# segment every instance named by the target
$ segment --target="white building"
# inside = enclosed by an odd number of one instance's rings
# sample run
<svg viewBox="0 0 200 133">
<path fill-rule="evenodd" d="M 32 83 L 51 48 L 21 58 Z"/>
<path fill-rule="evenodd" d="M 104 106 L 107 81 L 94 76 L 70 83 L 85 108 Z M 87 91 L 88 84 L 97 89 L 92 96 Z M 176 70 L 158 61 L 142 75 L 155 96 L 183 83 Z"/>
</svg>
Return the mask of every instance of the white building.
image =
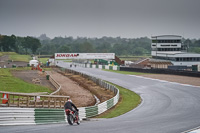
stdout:
<svg viewBox="0 0 200 133">
<path fill-rule="evenodd" d="M 152 49 L 152 53 L 151 51 L 152 58 L 158 59 L 169 60 L 174 64 L 172 65 L 180 65 L 189 66 L 196 65 L 200 65 L 200 54 L 188 53 L 186 52 L 186 48 L 184 44 L 182 42 L 182 38 L 181 36 L 173 35 L 163 35 L 161 36 L 152 36 L 152 43 L 151 47 Z"/>
</svg>

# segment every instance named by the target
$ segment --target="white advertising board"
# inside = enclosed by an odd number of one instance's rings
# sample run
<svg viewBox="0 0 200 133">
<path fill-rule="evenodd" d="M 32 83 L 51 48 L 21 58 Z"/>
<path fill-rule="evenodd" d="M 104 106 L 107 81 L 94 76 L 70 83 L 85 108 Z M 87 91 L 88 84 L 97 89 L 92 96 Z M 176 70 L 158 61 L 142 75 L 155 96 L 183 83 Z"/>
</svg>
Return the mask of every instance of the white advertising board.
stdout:
<svg viewBox="0 0 200 133">
<path fill-rule="evenodd" d="M 115 53 L 55 53 L 55 59 L 115 59 Z"/>
</svg>

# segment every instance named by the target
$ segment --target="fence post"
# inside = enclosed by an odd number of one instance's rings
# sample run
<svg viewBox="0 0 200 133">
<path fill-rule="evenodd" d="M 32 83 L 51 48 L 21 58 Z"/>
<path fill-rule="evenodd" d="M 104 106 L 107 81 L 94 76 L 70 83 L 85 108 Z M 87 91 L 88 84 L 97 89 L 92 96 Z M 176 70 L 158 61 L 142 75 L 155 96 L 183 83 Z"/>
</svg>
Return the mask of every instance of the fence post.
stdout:
<svg viewBox="0 0 200 133">
<path fill-rule="evenodd" d="M 36 99 L 37 99 L 35 96 L 35 102 L 34 107 L 36 107 L 36 101 L 37 103 Z"/>
<path fill-rule="evenodd" d="M 20 105 L 20 96 L 18 96 L 18 108 Z"/>
<path fill-rule="evenodd" d="M 42 101 L 42 106 L 44 109 L 44 98 Z"/>
<path fill-rule="evenodd" d="M 27 107 L 29 107 L 29 96 L 27 96 Z"/>
<path fill-rule="evenodd" d="M 56 108 L 56 98 L 54 98 L 54 108 Z"/>
<path fill-rule="evenodd" d="M 8 95 L 8 107 L 10 107 L 10 95 Z"/>
<path fill-rule="evenodd" d="M 48 108 L 50 108 L 50 97 L 48 97 Z"/>
</svg>

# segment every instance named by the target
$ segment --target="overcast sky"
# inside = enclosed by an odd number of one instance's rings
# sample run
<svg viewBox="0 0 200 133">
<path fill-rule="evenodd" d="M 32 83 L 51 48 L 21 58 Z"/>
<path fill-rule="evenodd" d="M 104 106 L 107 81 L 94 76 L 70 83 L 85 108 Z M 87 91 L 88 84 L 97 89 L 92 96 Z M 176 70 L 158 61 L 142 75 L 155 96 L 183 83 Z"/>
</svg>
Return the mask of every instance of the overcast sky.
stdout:
<svg viewBox="0 0 200 133">
<path fill-rule="evenodd" d="M 91 37 L 100 37 L 105 36 L 129 38 L 146 37 L 144 36 L 150 37 L 156 35 L 165 35 L 167 34 L 180 35 L 186 38 L 200 38 L 200 0 L 0 0 L 0 34 L 7 35 L 13 34 L 19 36 L 38 36 L 44 33 L 48 36 L 52 38 L 56 36 Z"/>
</svg>

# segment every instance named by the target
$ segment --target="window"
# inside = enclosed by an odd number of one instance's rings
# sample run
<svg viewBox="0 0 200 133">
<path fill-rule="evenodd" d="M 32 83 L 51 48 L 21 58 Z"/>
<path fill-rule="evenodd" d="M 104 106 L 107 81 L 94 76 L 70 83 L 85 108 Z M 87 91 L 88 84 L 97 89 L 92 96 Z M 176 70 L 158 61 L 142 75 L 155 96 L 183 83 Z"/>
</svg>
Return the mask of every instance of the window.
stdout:
<svg viewBox="0 0 200 133">
<path fill-rule="evenodd" d="M 152 43 L 157 43 L 157 40 L 152 40 Z"/>
<path fill-rule="evenodd" d="M 171 46 L 169 45 L 160 45 L 163 46 Z"/>
</svg>

